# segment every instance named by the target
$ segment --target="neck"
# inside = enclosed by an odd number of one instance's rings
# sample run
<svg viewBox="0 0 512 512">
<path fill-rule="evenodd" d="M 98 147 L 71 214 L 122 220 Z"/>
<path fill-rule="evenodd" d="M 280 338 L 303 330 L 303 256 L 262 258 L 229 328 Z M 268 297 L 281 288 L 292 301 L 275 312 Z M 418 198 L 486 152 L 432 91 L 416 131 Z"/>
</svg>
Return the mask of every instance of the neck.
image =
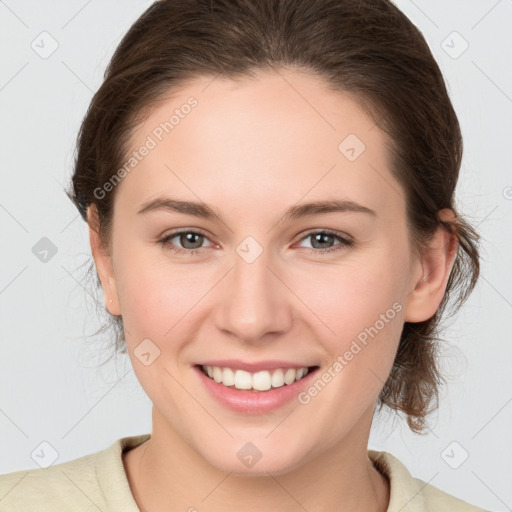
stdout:
<svg viewBox="0 0 512 512">
<path fill-rule="evenodd" d="M 169 512 L 207 509 L 211 512 L 240 509 L 248 512 L 275 509 L 286 512 L 305 510 L 309 512 L 321 512 L 327 510 L 347 511 L 386 512 L 389 501 L 389 482 L 373 465 L 367 454 L 367 440 L 363 443 L 348 439 L 286 473 L 266 476 L 239 476 L 221 471 L 207 462 L 177 433 L 161 421 L 154 421 L 151 438 L 138 447 L 123 454 L 123 461 L 132 493 L 141 512 Z M 354 429 L 359 439 L 362 431 Z"/>
</svg>

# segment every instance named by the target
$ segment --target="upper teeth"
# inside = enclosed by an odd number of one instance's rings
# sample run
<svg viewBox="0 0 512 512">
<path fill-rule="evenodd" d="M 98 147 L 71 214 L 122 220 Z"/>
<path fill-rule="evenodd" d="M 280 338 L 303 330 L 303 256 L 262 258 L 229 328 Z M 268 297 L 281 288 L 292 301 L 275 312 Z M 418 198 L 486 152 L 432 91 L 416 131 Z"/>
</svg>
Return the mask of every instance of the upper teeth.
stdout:
<svg viewBox="0 0 512 512">
<path fill-rule="evenodd" d="M 271 387 L 276 388 L 281 387 L 285 384 L 289 385 L 305 376 L 308 372 L 308 368 L 304 367 L 297 369 L 290 368 L 284 369 L 279 368 L 271 371 L 261 371 L 252 373 L 239 369 L 235 370 L 226 367 L 210 366 L 203 366 L 210 378 L 217 382 L 229 387 L 234 385 L 238 389 L 253 389 L 259 391 L 265 391 L 270 389 Z"/>
</svg>

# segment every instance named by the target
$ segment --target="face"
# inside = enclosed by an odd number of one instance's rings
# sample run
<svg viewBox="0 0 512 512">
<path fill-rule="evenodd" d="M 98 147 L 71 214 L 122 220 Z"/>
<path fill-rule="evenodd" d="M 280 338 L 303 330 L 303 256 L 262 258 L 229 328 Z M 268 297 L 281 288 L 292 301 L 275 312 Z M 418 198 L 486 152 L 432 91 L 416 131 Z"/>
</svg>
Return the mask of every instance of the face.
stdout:
<svg viewBox="0 0 512 512">
<path fill-rule="evenodd" d="M 317 77 L 290 70 L 260 75 L 258 79 L 236 82 L 220 78 L 197 79 L 161 103 L 132 135 L 131 150 L 140 152 L 136 163 L 117 186 L 109 262 L 102 270 L 110 312 L 122 315 L 130 357 L 138 379 L 154 405 L 154 432 L 174 432 L 214 467 L 237 473 L 284 472 L 350 443 L 365 447 L 376 401 L 391 370 L 415 282 L 421 277 L 421 267 L 412 259 L 407 230 L 403 189 L 390 173 L 386 136 L 349 95 L 331 91 Z M 203 375 L 197 364 L 221 360 L 237 369 L 256 362 L 255 371 L 267 366 L 315 367 L 284 397 L 282 392 L 261 405 L 274 391 L 236 391 Z M 240 448 L 263 454 L 254 471 L 240 463 Z M 170 201 L 193 202 L 208 206 L 212 215 L 196 207 L 183 208 Z M 315 202 L 337 202 L 338 209 L 301 208 Z M 161 127 L 176 112 L 172 129 Z M 154 200 L 169 201 L 166 208 Z"/>
</svg>

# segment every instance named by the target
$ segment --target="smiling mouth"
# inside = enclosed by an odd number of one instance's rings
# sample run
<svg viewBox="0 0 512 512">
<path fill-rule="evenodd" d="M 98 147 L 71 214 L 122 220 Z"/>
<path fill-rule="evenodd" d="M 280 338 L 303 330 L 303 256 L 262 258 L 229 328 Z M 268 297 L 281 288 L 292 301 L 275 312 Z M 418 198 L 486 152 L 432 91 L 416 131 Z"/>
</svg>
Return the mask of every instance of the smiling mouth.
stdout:
<svg viewBox="0 0 512 512">
<path fill-rule="evenodd" d="M 253 373 L 238 369 L 234 369 L 226 367 L 200 365 L 196 365 L 205 376 L 226 387 L 234 389 L 258 392 L 267 391 L 290 385 L 306 376 L 319 368 L 319 366 L 314 366 L 298 368 L 278 368 L 271 370 L 258 371 Z"/>
</svg>

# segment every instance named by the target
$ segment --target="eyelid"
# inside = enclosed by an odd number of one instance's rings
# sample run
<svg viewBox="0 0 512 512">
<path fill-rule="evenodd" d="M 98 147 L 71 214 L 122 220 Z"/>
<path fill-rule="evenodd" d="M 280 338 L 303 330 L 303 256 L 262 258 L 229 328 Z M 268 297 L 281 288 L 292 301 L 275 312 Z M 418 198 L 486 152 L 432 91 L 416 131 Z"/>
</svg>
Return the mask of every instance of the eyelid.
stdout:
<svg viewBox="0 0 512 512">
<path fill-rule="evenodd" d="M 179 235 L 187 233 L 194 233 L 202 236 L 211 243 L 211 246 L 203 247 L 196 249 L 182 249 L 181 247 L 177 247 L 173 249 L 177 252 L 189 253 L 191 254 L 199 252 L 209 247 L 219 245 L 213 242 L 207 232 L 200 228 L 186 228 L 177 228 L 168 232 L 163 232 L 165 233 L 158 238 L 158 243 L 164 245 L 168 243 L 170 244 L 170 240 L 174 238 Z"/>
<path fill-rule="evenodd" d="M 351 242 L 354 241 L 353 237 L 343 232 L 338 232 L 338 231 L 325 228 L 324 229 L 319 228 L 313 229 L 308 231 L 300 236 L 302 237 L 297 241 L 301 241 L 305 238 L 312 235 L 321 233 L 331 235 L 335 237 L 339 237 L 347 242 Z"/>
<path fill-rule="evenodd" d="M 184 233 L 190 233 L 190 232 L 202 235 L 203 236 L 211 241 L 210 236 L 206 231 L 200 228 L 190 227 L 187 227 L 183 228 L 177 228 L 168 232 L 164 232 L 161 236 L 157 237 L 160 239 L 163 238 L 167 238 L 173 236 Z"/>
</svg>

